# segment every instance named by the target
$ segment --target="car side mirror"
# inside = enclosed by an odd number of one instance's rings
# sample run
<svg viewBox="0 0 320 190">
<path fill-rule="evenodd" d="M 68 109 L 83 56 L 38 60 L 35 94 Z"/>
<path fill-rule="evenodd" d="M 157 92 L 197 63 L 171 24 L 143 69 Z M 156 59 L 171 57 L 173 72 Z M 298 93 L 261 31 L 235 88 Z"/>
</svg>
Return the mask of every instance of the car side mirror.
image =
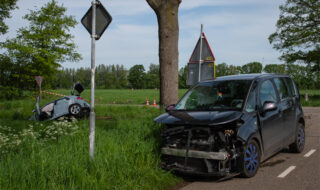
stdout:
<svg viewBox="0 0 320 190">
<path fill-rule="evenodd" d="M 165 109 L 166 112 L 171 111 L 169 110 L 175 109 L 175 104 L 172 104 L 168 105 Z"/>
<path fill-rule="evenodd" d="M 278 109 L 277 108 L 277 106 L 275 102 L 269 101 L 265 101 L 267 102 L 264 102 L 263 106 L 263 110 L 262 110 L 264 113 Z"/>
</svg>

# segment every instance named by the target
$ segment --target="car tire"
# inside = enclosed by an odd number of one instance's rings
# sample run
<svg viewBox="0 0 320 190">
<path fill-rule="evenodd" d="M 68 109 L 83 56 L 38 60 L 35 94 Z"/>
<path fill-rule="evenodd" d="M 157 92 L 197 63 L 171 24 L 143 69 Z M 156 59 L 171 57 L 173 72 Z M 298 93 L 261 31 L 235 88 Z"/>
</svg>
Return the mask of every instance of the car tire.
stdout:
<svg viewBox="0 0 320 190">
<path fill-rule="evenodd" d="M 81 107 L 79 104 L 73 104 L 69 106 L 69 113 L 71 116 L 78 117 L 80 116 L 82 112 Z"/>
<path fill-rule="evenodd" d="M 305 132 L 303 124 L 299 123 L 298 126 L 298 127 L 297 131 L 295 135 L 295 139 L 294 143 L 292 143 L 289 147 L 290 151 L 294 153 L 301 153 L 303 151 L 305 143 Z"/>
<path fill-rule="evenodd" d="M 82 115 L 85 119 L 88 118 L 89 118 L 90 114 L 90 109 L 88 108 L 84 108 L 82 111 Z"/>
<path fill-rule="evenodd" d="M 250 140 L 248 144 L 244 147 L 244 151 L 242 156 L 242 160 L 241 175 L 244 177 L 249 178 L 255 176 L 259 168 L 260 164 L 260 149 L 256 141 L 252 139 L 253 140 Z"/>
</svg>

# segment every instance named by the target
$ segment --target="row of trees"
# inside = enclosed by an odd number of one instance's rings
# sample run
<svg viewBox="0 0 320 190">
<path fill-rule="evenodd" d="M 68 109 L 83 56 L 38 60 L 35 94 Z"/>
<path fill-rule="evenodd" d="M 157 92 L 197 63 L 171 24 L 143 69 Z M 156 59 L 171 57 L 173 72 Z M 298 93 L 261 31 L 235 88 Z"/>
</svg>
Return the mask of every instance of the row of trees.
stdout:
<svg viewBox="0 0 320 190">
<path fill-rule="evenodd" d="M 293 78 L 301 90 L 302 89 L 320 89 L 320 80 L 319 78 L 320 72 L 313 72 L 312 66 L 308 64 L 307 65 L 301 64 L 268 64 L 263 67 L 262 63 L 256 62 L 252 62 L 241 66 L 228 65 L 225 63 L 221 63 L 216 66 L 216 77 L 222 76 L 238 74 L 257 73 L 270 73 L 283 74 L 287 74 Z"/>
<path fill-rule="evenodd" d="M 121 89 L 125 88 L 144 89 L 149 89 L 160 88 L 160 84 L 159 65 L 154 64 L 150 64 L 147 72 L 143 65 L 135 65 L 128 70 L 122 65 L 111 65 L 107 66 L 103 65 L 99 65 L 96 69 L 96 87 L 99 89 Z M 307 66 L 294 64 L 268 64 L 264 66 L 258 62 L 252 62 L 241 66 L 229 65 L 225 63 L 217 64 L 216 67 L 216 75 L 217 77 L 230 75 L 256 73 L 268 73 L 289 74 L 296 82 L 301 89 L 316 89 L 320 88 L 320 82 L 317 75 L 309 75 L 311 69 L 313 68 Z M 45 81 L 45 83 L 51 82 L 50 86 L 54 88 L 70 88 L 74 82 L 79 81 L 87 88 L 90 86 L 90 82 L 91 68 L 81 68 L 79 69 L 64 69 L 57 73 L 54 80 L 50 81 Z M 185 89 L 190 87 L 186 85 L 187 73 L 187 65 L 179 70 L 179 88 Z"/>
</svg>

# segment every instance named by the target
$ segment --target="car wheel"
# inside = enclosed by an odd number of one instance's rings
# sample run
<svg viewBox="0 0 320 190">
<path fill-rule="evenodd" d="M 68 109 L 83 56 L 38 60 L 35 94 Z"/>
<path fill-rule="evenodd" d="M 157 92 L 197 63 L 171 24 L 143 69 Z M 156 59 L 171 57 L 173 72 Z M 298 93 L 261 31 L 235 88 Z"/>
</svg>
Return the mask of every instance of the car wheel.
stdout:
<svg viewBox="0 0 320 190">
<path fill-rule="evenodd" d="M 242 169 L 241 173 L 243 177 L 247 177 L 248 178 L 252 177 L 257 173 L 260 163 L 260 150 L 258 145 L 255 140 L 250 140 L 248 144 L 245 146 L 243 155 L 242 164 Z"/>
<path fill-rule="evenodd" d="M 83 110 L 82 116 L 85 118 L 89 118 L 90 114 L 90 109 L 86 108 L 84 109 Z"/>
<path fill-rule="evenodd" d="M 291 152 L 297 153 L 301 153 L 303 151 L 305 143 L 305 133 L 304 129 L 303 124 L 299 123 L 298 127 L 298 131 L 296 132 L 295 141 L 295 142 L 289 146 Z"/>
<path fill-rule="evenodd" d="M 81 106 L 78 104 L 73 104 L 69 106 L 69 111 L 70 115 L 71 115 L 76 117 L 81 115 Z"/>
</svg>

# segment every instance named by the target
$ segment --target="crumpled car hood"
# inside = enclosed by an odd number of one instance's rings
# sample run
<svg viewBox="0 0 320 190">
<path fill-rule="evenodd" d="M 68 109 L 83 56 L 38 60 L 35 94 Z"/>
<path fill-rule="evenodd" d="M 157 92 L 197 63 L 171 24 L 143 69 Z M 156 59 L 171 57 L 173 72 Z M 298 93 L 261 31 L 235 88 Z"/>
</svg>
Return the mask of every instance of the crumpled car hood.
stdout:
<svg viewBox="0 0 320 190">
<path fill-rule="evenodd" d="M 218 125 L 228 123 L 236 120 L 240 118 L 243 114 L 242 112 L 238 111 L 177 111 L 173 110 L 175 111 L 170 111 L 161 115 L 154 119 L 155 123 L 159 123 L 171 125 Z"/>
</svg>

